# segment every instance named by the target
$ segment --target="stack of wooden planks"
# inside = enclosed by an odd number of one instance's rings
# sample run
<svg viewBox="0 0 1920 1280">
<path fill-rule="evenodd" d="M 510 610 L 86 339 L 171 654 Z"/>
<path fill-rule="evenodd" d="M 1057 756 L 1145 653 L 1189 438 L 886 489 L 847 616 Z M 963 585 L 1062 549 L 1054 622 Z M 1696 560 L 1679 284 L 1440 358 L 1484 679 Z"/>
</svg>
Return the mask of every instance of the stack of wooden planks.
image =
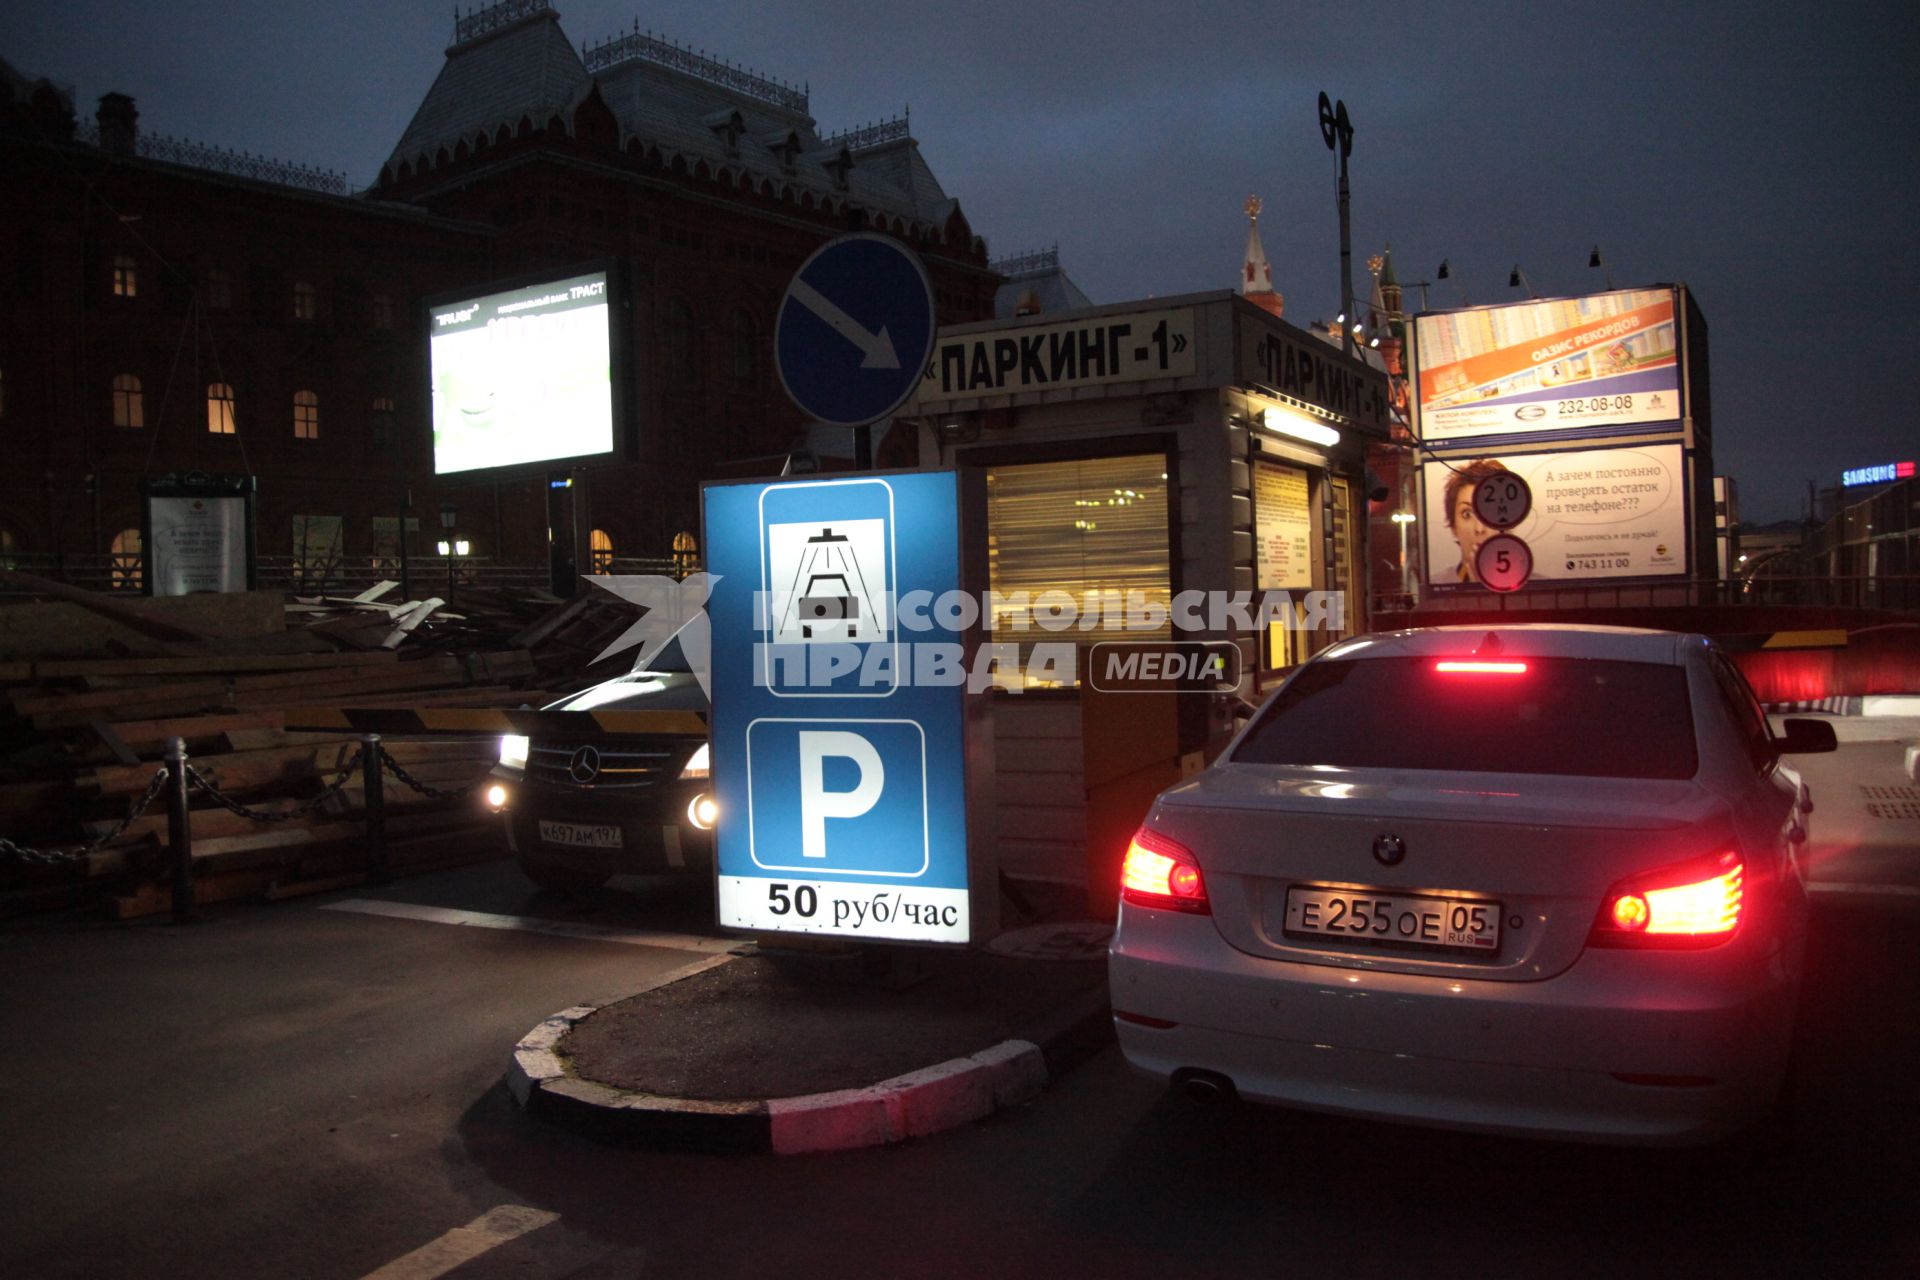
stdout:
<svg viewBox="0 0 1920 1280">
<path fill-rule="evenodd" d="M 303 806 L 336 781 L 360 745 L 359 738 L 286 731 L 285 707 L 473 707 L 539 705 L 551 695 L 524 687 L 536 668 L 528 650 L 408 656 L 383 648 L 328 653 L 239 654 L 0 662 L 0 692 L 11 715 L 5 726 L 6 768 L 0 776 L 0 834 L 29 847 L 70 847 L 112 831 L 147 788 L 172 738 L 183 738 L 193 767 L 219 791 L 247 808 L 268 813 Z M 198 787 L 192 791 L 192 830 L 198 900 L 281 896 L 340 884 L 365 873 L 363 780 L 358 770 L 312 811 L 284 821 L 260 822 L 229 811 Z M 0 861 L 0 891 L 13 890 L 17 908 L 51 897 L 107 896 L 122 916 L 168 909 L 168 890 L 156 882 L 166 864 L 167 814 L 164 795 L 118 837 L 82 858 L 54 867 Z M 499 831 L 477 798 L 429 798 L 389 777 L 384 788 L 390 866 L 397 872 L 499 856 Z M 488 737 L 383 743 L 406 772 L 435 789 L 451 791 L 475 785 L 496 759 L 497 740 Z"/>
</svg>

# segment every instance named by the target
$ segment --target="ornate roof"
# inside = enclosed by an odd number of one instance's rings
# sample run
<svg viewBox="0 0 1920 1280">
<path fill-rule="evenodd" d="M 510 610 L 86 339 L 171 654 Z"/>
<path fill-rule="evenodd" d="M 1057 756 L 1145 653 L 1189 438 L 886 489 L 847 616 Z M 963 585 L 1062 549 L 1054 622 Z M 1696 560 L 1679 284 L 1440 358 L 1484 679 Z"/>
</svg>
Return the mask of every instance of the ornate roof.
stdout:
<svg viewBox="0 0 1920 1280">
<path fill-rule="evenodd" d="M 809 113 L 808 91 L 635 29 L 575 52 L 546 0 L 503 0 L 459 18 L 445 64 L 387 163 L 396 176 L 404 162 L 418 169 L 435 165 L 439 154 L 530 119 L 537 129 L 556 116 L 571 130 L 573 111 L 595 85 L 618 122 L 622 143 L 636 141 L 667 159 L 768 185 L 781 194 L 798 187 L 823 204 L 851 204 L 906 223 L 942 228 L 957 207 L 921 156 L 904 117 L 823 137 Z"/>
</svg>

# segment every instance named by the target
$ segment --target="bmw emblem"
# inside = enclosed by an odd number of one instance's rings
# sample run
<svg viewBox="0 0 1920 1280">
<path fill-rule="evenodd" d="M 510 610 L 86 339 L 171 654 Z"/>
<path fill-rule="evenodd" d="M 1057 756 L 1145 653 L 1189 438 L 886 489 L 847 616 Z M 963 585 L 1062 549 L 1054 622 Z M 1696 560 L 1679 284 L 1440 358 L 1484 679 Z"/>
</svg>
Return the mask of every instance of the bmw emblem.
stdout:
<svg viewBox="0 0 1920 1280">
<path fill-rule="evenodd" d="M 600 754 L 595 746 L 587 745 L 579 748 L 573 753 L 568 766 L 568 775 L 573 782 L 580 785 L 589 785 L 597 778 L 601 765 Z"/>
<path fill-rule="evenodd" d="M 1377 837 L 1373 844 L 1373 855 L 1381 864 L 1389 866 L 1397 865 L 1404 860 L 1406 852 L 1404 841 L 1396 835 L 1384 834 Z"/>
</svg>

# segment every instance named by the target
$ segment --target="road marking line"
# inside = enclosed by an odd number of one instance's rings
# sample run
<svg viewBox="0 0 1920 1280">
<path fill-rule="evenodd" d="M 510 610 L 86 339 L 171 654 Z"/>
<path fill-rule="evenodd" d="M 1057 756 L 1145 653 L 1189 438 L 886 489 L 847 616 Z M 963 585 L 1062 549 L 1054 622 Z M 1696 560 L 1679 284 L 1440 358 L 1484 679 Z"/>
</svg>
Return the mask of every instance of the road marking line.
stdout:
<svg viewBox="0 0 1920 1280">
<path fill-rule="evenodd" d="M 351 899 L 322 905 L 319 909 L 342 911 L 423 922 L 506 930 L 519 930 L 569 938 L 712 953 L 727 952 L 741 944 L 735 940 L 640 929 L 626 929 L 412 904 L 364 899 Z"/>
<path fill-rule="evenodd" d="M 435 1240 L 369 1273 L 363 1280 L 432 1280 L 497 1247 L 558 1220 L 559 1214 L 517 1205 L 502 1205 L 490 1210 L 466 1226 L 451 1230 Z"/>
<path fill-rule="evenodd" d="M 1843 895 L 1910 896 L 1920 897 L 1920 887 L 1888 884 L 1864 884 L 1811 881 L 1808 886 L 1809 892 L 1815 895 L 1828 894 Z"/>
</svg>

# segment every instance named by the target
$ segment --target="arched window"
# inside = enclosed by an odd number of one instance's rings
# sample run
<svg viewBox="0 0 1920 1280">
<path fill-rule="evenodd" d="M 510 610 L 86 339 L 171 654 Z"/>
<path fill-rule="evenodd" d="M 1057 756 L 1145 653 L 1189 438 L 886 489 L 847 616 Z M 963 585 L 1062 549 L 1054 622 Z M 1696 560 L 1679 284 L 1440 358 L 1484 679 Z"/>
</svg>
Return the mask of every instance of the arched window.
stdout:
<svg viewBox="0 0 1920 1280">
<path fill-rule="evenodd" d="M 614 554 L 614 547 L 610 535 L 602 529 L 593 529 L 590 534 L 590 572 L 597 574 L 605 573 L 610 569 Z"/>
<path fill-rule="evenodd" d="M 317 394 L 310 390 L 298 390 L 293 395 L 293 422 L 294 434 L 297 439 L 312 440 L 317 439 L 319 432 L 319 410 Z"/>
<path fill-rule="evenodd" d="M 110 584 L 113 590 L 138 591 L 143 587 L 142 544 L 140 529 L 128 528 L 115 535 L 111 542 L 109 560 Z"/>
<path fill-rule="evenodd" d="M 112 270 L 112 292 L 114 296 L 130 298 L 137 296 L 138 288 L 138 271 L 136 262 L 131 255 L 119 254 L 114 256 Z"/>
<path fill-rule="evenodd" d="M 144 400 L 141 380 L 136 376 L 129 373 L 114 376 L 112 383 L 112 403 L 113 425 L 117 427 L 136 428 L 144 427 Z"/>
<path fill-rule="evenodd" d="M 684 299 L 676 296 L 669 298 L 665 306 L 663 339 L 665 371 L 673 378 L 692 378 L 696 362 L 693 341 L 693 317 L 691 307 Z"/>
<path fill-rule="evenodd" d="M 757 333 L 753 319 L 745 310 L 736 308 L 729 315 L 727 324 L 728 346 L 728 368 L 730 381 L 736 386 L 749 387 L 757 383 L 759 375 Z"/>
<path fill-rule="evenodd" d="M 231 435 L 235 433 L 236 400 L 233 388 L 228 384 L 217 382 L 209 385 L 207 392 L 207 428 L 210 433 Z"/>
<path fill-rule="evenodd" d="M 309 281 L 295 281 L 293 289 L 293 318 L 302 321 L 313 321 L 317 314 L 317 291 Z"/>
<path fill-rule="evenodd" d="M 699 554 L 698 541 L 692 532 L 683 530 L 675 535 L 672 544 L 672 548 L 675 572 L 683 576 L 695 571 L 699 564 Z"/>
</svg>

